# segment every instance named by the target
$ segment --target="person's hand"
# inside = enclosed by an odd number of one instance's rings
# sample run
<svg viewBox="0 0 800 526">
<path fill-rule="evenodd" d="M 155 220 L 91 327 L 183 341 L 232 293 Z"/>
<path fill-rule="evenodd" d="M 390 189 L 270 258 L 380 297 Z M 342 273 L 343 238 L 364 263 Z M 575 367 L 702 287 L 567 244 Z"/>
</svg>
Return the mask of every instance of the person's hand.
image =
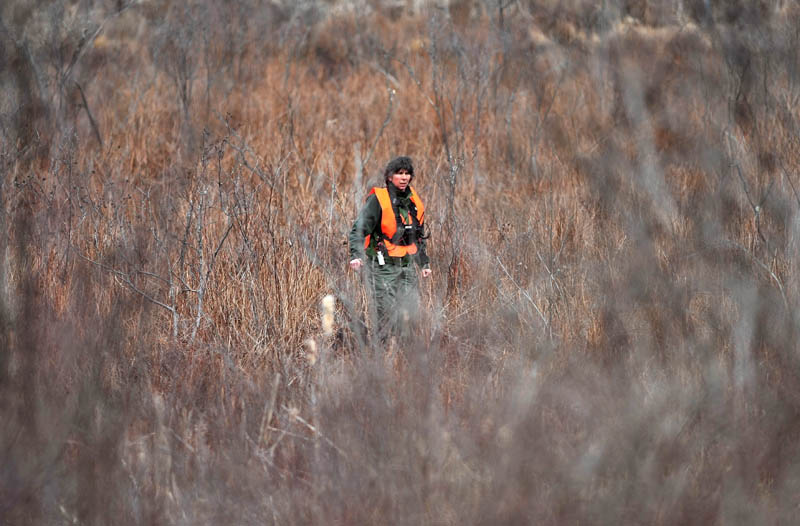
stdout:
<svg viewBox="0 0 800 526">
<path fill-rule="evenodd" d="M 430 276 L 432 272 L 430 268 L 424 268 L 423 270 L 422 268 L 421 274 L 423 278 L 426 278 Z"/>
<path fill-rule="evenodd" d="M 363 265 L 363 261 L 359 258 L 358 258 L 351 260 L 349 263 L 350 268 L 355 271 L 360 271 L 360 270 Z"/>
</svg>

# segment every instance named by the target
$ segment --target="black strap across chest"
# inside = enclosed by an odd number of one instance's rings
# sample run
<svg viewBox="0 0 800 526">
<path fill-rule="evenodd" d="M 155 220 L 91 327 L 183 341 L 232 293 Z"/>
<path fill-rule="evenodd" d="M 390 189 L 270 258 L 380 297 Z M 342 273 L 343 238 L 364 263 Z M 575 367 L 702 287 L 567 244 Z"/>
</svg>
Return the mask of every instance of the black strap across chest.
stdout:
<svg viewBox="0 0 800 526">
<path fill-rule="evenodd" d="M 404 237 L 406 225 L 399 210 L 399 199 L 390 193 L 390 200 L 396 222 L 396 229 L 392 238 L 388 238 L 383 232 L 379 224 L 378 229 L 378 235 L 379 239 L 386 239 L 394 245 L 404 246 L 402 242 Z M 409 204 L 408 211 L 413 233 L 412 240 L 420 229 L 420 225 L 417 216 L 417 208 L 413 201 L 409 197 Z"/>
</svg>

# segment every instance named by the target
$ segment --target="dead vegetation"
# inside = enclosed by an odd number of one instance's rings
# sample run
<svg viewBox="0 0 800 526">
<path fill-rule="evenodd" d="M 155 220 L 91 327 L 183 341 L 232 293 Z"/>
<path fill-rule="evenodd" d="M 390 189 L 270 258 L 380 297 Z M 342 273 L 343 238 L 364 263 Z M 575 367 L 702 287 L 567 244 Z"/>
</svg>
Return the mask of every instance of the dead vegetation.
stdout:
<svg viewBox="0 0 800 526">
<path fill-rule="evenodd" d="M 227 8 L 200 0 L 184 3 L 61 2 L 37 11 L 15 1 L 1 8 L 0 47 L 10 67 L 1 71 L 2 245 L 0 320 L 0 522 L 11 524 L 73 523 L 398 524 L 784 524 L 794 516 L 800 475 L 798 333 L 798 76 L 796 19 L 791 5 L 708 2 L 604 2 L 451 2 L 454 11 L 368 2 L 356 10 L 330 8 L 327 3 L 232 2 Z M 362 197 L 388 157 L 402 153 L 414 157 L 432 231 L 433 278 L 423 284 L 423 319 L 410 340 L 385 352 L 367 338 L 372 320 L 359 278 L 347 272 L 346 234 Z M 319 301 L 329 293 L 337 300 L 334 334 L 323 335 Z"/>
</svg>

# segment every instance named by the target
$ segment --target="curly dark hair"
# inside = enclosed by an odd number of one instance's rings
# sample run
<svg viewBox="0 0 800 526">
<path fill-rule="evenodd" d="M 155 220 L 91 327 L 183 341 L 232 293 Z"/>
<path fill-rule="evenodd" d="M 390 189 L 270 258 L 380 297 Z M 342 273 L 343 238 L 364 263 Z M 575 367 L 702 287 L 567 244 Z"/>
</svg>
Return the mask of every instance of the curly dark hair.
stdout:
<svg viewBox="0 0 800 526">
<path fill-rule="evenodd" d="M 399 156 L 388 162 L 384 170 L 384 179 L 387 183 L 392 175 L 401 170 L 406 170 L 411 175 L 411 179 L 413 180 L 414 174 L 413 164 L 411 158 L 406 156 Z"/>
</svg>

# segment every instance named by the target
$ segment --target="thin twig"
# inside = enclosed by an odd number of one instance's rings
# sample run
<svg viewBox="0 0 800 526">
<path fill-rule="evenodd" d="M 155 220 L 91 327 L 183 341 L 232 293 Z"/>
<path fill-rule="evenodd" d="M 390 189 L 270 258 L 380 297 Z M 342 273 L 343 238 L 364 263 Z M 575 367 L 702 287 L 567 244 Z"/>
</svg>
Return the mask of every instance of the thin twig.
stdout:
<svg viewBox="0 0 800 526">
<path fill-rule="evenodd" d="M 413 70 L 410 66 L 406 61 L 395 58 L 393 59 L 398 62 L 405 67 L 410 76 L 417 86 L 420 92 L 431 106 L 431 107 L 436 108 L 436 104 L 425 91 L 420 80 L 417 77 Z"/>
<path fill-rule="evenodd" d="M 92 45 L 103 29 L 106 23 L 113 18 L 120 15 L 133 5 L 136 2 L 133 0 L 125 4 L 115 11 L 107 15 L 91 35 L 84 36 L 79 43 L 77 48 L 73 54 L 69 64 L 61 77 L 60 82 L 63 87 L 70 78 L 75 67 L 86 52 Z"/>
<path fill-rule="evenodd" d="M 516 282 L 500 259 L 498 255 L 494 257 L 506 275 L 531 304 L 537 312 L 549 333 L 550 333 L 550 327 L 549 323 L 541 310 L 532 298 L 529 293 L 525 290 Z"/>
<path fill-rule="evenodd" d="M 396 92 L 395 89 L 388 86 L 389 81 L 387 76 L 387 90 L 389 97 L 386 116 L 381 127 L 375 137 L 372 145 L 369 150 L 365 159 L 363 160 L 362 165 L 366 165 L 370 160 L 375 148 L 385 129 L 391 120 L 394 109 L 394 97 Z"/>
<path fill-rule="evenodd" d="M 138 288 L 131 280 L 129 274 L 89 258 L 73 247 L 73 251 L 78 257 L 103 269 L 114 274 L 116 278 L 120 279 L 121 283 L 140 295 L 147 300 L 154 304 L 163 308 L 174 315 L 176 311 L 175 307 L 166 304 L 154 298 L 147 293 Z"/>
<path fill-rule="evenodd" d="M 776 274 L 770 269 L 768 265 L 763 262 L 738 242 L 733 241 L 729 241 L 732 245 L 749 256 L 753 262 L 757 264 L 760 268 L 766 272 L 775 283 L 781 295 L 785 307 L 789 312 L 789 302 L 784 290 L 783 284 Z"/>
<path fill-rule="evenodd" d="M 321 438 L 326 442 L 345 459 L 348 458 L 347 454 L 340 448 L 333 443 L 330 439 L 325 436 L 314 426 L 301 417 L 299 414 L 294 414 L 293 418 L 305 426 L 313 433 L 317 436 Z"/>
<path fill-rule="evenodd" d="M 98 142 L 101 147 L 103 146 L 103 141 L 98 127 L 89 107 L 88 102 L 81 84 L 76 81 L 75 80 L 75 84 L 79 91 L 83 104 L 83 106 L 86 111 L 91 127 Z"/>
<path fill-rule="evenodd" d="M 277 397 L 277 392 L 281 376 L 277 372 L 274 378 L 269 401 L 265 406 L 265 410 L 259 427 L 258 442 L 259 444 L 263 440 L 265 427 L 271 420 L 273 415 L 275 402 Z"/>
</svg>

